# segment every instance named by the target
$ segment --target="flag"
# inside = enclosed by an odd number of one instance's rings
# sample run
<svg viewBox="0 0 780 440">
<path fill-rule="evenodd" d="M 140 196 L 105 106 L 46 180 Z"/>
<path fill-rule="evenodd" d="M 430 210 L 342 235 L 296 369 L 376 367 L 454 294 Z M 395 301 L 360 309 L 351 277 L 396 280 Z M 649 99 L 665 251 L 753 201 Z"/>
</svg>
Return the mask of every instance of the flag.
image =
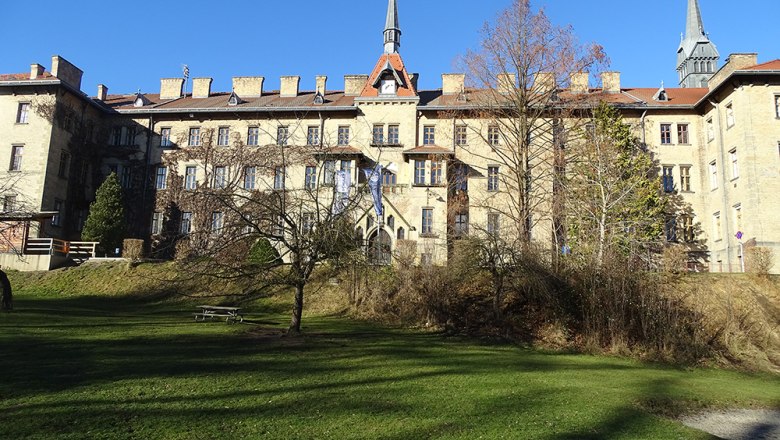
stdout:
<svg viewBox="0 0 780 440">
<path fill-rule="evenodd" d="M 333 215 L 339 215 L 345 210 L 348 204 L 351 187 L 351 181 L 349 173 L 345 170 L 340 170 L 335 172 L 335 193 L 332 208 Z"/>
<path fill-rule="evenodd" d="M 183 77 L 186 79 L 188 79 L 190 74 L 189 68 L 187 64 L 183 65 Z"/>
<path fill-rule="evenodd" d="M 368 183 L 368 187 L 371 192 L 373 198 L 375 211 L 377 219 L 377 223 L 381 226 L 383 222 L 383 213 L 382 194 L 381 185 L 382 165 L 377 163 L 374 169 L 363 169 Z"/>
</svg>

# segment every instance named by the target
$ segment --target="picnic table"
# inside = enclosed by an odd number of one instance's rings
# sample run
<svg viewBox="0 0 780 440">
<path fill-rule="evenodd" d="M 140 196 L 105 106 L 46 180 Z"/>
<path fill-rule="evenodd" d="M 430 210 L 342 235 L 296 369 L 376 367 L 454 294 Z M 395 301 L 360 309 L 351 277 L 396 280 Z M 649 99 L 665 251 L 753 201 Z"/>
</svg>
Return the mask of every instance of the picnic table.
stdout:
<svg viewBox="0 0 780 440">
<path fill-rule="evenodd" d="M 206 319 L 225 318 L 227 323 L 236 322 L 243 322 L 243 316 L 241 313 L 241 308 L 235 307 L 228 307 L 205 305 L 196 306 L 202 311 L 198 313 L 194 313 L 195 317 L 195 321 L 205 321 Z"/>
</svg>

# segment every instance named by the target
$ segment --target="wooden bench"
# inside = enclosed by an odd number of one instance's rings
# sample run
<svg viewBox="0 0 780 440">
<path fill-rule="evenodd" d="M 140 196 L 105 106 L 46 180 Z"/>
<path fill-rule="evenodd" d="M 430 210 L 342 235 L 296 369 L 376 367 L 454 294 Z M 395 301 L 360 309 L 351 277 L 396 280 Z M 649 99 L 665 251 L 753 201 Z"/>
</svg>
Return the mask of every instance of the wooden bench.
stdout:
<svg viewBox="0 0 780 440">
<path fill-rule="evenodd" d="M 236 307 L 226 307 L 205 305 L 196 306 L 202 311 L 199 313 L 194 313 L 195 321 L 199 321 L 203 322 L 207 319 L 213 320 L 215 318 L 225 318 L 226 323 L 243 322 L 243 316 L 241 313 L 241 309 Z"/>
</svg>

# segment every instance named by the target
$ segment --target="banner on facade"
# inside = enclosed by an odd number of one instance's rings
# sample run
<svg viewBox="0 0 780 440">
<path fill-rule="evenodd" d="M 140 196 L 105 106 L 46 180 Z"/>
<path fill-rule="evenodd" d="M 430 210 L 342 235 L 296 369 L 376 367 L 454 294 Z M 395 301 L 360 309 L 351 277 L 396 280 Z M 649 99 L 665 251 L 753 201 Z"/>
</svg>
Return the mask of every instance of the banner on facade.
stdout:
<svg viewBox="0 0 780 440">
<path fill-rule="evenodd" d="M 349 173 L 345 170 L 340 170 L 335 172 L 335 190 L 333 206 L 332 210 L 334 215 L 339 215 L 346 210 L 349 200 L 349 196 L 351 188 L 351 181 Z"/>
<path fill-rule="evenodd" d="M 381 227 L 383 220 L 383 213 L 382 192 L 381 185 L 382 181 L 381 177 L 382 173 L 382 164 L 378 164 L 372 169 L 362 169 L 368 182 L 368 187 L 372 195 L 373 199 L 377 222 Z"/>
</svg>

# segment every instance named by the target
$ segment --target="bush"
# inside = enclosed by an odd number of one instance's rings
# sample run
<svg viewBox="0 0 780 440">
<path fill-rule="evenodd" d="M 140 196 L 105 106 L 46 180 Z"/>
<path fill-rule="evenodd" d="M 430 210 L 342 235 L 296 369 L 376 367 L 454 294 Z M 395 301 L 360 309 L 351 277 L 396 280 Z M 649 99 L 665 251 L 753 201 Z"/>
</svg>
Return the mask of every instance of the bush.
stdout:
<svg viewBox="0 0 780 440">
<path fill-rule="evenodd" d="M 749 272 L 761 275 L 768 275 L 774 265 L 774 253 L 772 249 L 764 247 L 751 247 L 747 249 L 747 268 Z"/>
<path fill-rule="evenodd" d="M 247 258 L 248 263 L 266 266 L 276 264 L 281 258 L 277 249 L 272 245 L 268 239 L 260 238 L 252 246 L 249 251 Z"/>
<path fill-rule="evenodd" d="M 137 261 L 143 258 L 144 240 L 140 239 L 125 239 L 123 242 L 123 247 L 122 256 L 133 261 Z"/>
<path fill-rule="evenodd" d="M 687 272 L 688 256 L 688 252 L 686 248 L 680 245 L 670 245 L 665 248 L 662 255 L 662 270 L 666 273 L 677 274 Z"/>
</svg>

